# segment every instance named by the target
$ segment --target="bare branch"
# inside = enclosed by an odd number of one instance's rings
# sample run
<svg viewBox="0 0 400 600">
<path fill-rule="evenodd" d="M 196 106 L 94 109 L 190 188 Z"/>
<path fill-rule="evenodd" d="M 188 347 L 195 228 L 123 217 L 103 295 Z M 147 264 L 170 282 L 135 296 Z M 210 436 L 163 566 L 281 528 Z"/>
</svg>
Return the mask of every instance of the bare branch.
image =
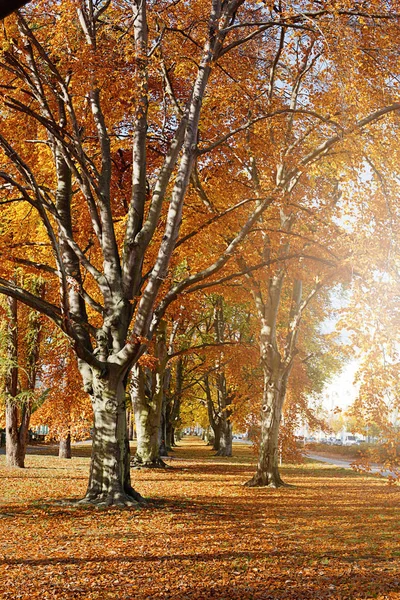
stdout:
<svg viewBox="0 0 400 600">
<path fill-rule="evenodd" d="M 236 210 L 241 207 L 250 202 L 255 202 L 259 200 L 259 198 L 248 198 L 238 202 L 238 203 L 222 212 L 215 215 L 199 226 L 194 230 L 188 234 L 187 234 L 178 240 L 175 247 L 176 248 L 190 239 L 196 235 L 201 231 L 210 225 L 214 223 L 228 214 Z"/>
<path fill-rule="evenodd" d="M 303 109 L 296 109 L 287 108 L 283 109 L 280 109 L 264 115 L 261 115 L 253 119 L 250 119 L 240 126 L 226 134 L 208 146 L 207 147 L 198 149 L 197 154 L 200 155 L 206 154 L 238 133 L 248 129 L 254 124 L 264 120 L 274 118 L 272 117 L 288 114 L 301 114 L 314 117 L 322 122 L 343 130 L 340 124 L 332 120 L 329 116 L 325 117 L 314 111 Z"/>
<path fill-rule="evenodd" d="M 227 342 L 209 343 L 205 343 L 197 345 L 172 353 L 168 355 L 168 360 L 169 360 L 178 356 L 186 355 L 201 349 L 222 347 L 227 346 L 247 346 L 252 347 L 252 344 L 248 344 L 243 342 L 237 341 L 225 341 Z"/>
<path fill-rule="evenodd" d="M 259 199 L 259 204 L 235 237 L 229 244 L 224 253 L 211 265 L 205 269 L 185 279 L 172 288 L 166 295 L 155 312 L 155 314 L 152 325 L 152 331 L 160 319 L 171 302 L 175 300 L 178 295 L 186 289 L 192 286 L 198 282 L 203 281 L 217 272 L 227 263 L 234 254 L 237 248 L 251 229 L 254 223 L 259 219 L 262 214 L 273 202 L 275 196 L 269 196 L 263 200 Z"/>
</svg>

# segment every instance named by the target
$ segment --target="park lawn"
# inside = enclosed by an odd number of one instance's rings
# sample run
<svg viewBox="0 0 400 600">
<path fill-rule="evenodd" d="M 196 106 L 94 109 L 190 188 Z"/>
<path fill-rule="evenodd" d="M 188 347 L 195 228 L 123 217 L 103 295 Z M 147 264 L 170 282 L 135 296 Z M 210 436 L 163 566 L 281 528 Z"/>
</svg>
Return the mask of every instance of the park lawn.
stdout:
<svg viewBox="0 0 400 600">
<path fill-rule="evenodd" d="M 69 461 L 42 454 L 28 455 L 26 470 L 5 470 L 5 456 L 0 456 L 0 599 L 9 600 L 34 598 L 47 599 L 143 599 L 148 598 L 185 600 L 232 599 L 274 599 L 361 598 L 400 599 L 400 487 L 389 487 L 381 478 L 361 475 L 319 463 L 283 467 L 283 475 L 294 487 L 276 490 L 245 488 L 241 485 L 253 474 L 255 458 L 249 446 L 235 445 L 235 458 L 218 458 L 196 437 L 183 441 L 173 454 L 172 470 L 132 471 L 135 488 L 150 501 L 141 509 L 97 509 L 59 503 L 61 499 L 83 497 L 85 490 L 89 465 L 88 448 L 77 448 L 75 457 Z"/>
</svg>

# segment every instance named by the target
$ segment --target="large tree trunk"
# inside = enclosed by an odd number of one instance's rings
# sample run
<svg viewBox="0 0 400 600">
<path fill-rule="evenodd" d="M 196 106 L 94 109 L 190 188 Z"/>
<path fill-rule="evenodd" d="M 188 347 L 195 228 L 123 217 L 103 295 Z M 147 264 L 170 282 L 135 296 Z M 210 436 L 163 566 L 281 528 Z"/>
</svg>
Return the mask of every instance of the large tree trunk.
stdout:
<svg viewBox="0 0 400 600">
<path fill-rule="evenodd" d="M 256 474 L 246 485 L 251 486 L 257 486 L 280 487 L 286 485 L 280 477 L 279 468 L 279 451 L 278 446 L 279 430 L 288 382 L 293 365 L 293 361 L 296 351 L 297 338 L 302 312 L 317 291 L 317 287 L 310 293 L 305 302 L 302 303 L 302 280 L 293 280 L 292 303 L 289 315 L 287 335 L 283 356 L 278 349 L 276 339 L 276 322 L 284 275 L 283 271 L 271 279 L 269 285 L 269 304 L 263 315 L 260 339 L 261 360 L 264 376 L 264 382 L 263 399 L 261 415 L 261 435 L 259 457 Z"/>
<path fill-rule="evenodd" d="M 208 411 L 209 413 L 210 423 L 214 430 L 215 436 L 214 447 L 217 451 L 217 456 L 232 456 L 232 426 L 230 421 L 231 411 L 229 407 L 231 403 L 231 399 L 228 394 L 224 364 L 223 352 L 221 352 L 216 362 L 216 369 L 215 380 L 217 396 L 217 411 L 213 408 L 211 395 L 209 385 L 207 390 L 208 401 L 211 405 Z M 223 345 L 225 341 L 225 326 L 224 303 L 222 296 L 217 296 L 215 300 L 214 311 L 214 322 L 215 338 L 217 343 Z M 214 412 L 214 418 L 211 416 Z"/>
<path fill-rule="evenodd" d="M 210 426 L 213 432 L 211 439 L 213 450 L 219 452 L 220 448 L 221 438 L 221 419 L 220 415 L 215 409 L 213 402 L 212 396 L 211 389 L 208 376 L 204 376 L 204 383 L 206 394 L 207 404 L 207 408 Z"/>
<path fill-rule="evenodd" d="M 224 456 L 228 457 L 232 456 L 232 425 L 230 421 L 227 417 L 221 419 L 220 443 L 219 445 L 218 456 Z"/>
<path fill-rule="evenodd" d="M 138 364 L 134 368 L 132 379 L 132 401 L 135 419 L 137 438 L 137 450 L 132 462 L 134 467 L 156 468 L 165 466 L 165 463 L 161 460 L 159 450 L 159 432 L 160 426 L 162 395 L 151 393 L 151 389 L 146 395 L 145 382 L 145 374 L 143 369 Z"/>
<path fill-rule="evenodd" d="M 166 322 L 161 320 L 156 336 L 155 353 L 158 363 L 156 370 L 151 375 L 151 384 L 146 386 L 146 376 L 144 371 L 139 365 L 135 366 L 132 379 L 132 401 L 135 417 L 137 436 L 137 452 L 132 462 L 135 467 L 158 468 L 167 466 L 160 457 L 160 439 L 161 417 L 164 395 L 165 397 L 164 380 L 167 357 L 166 336 Z"/>
<path fill-rule="evenodd" d="M 282 416 L 282 412 L 286 390 L 285 379 L 285 375 L 279 371 L 272 377 L 268 372 L 264 376 L 264 380 L 263 401 L 261 415 L 261 431 L 259 455 L 256 472 L 252 479 L 246 483 L 247 487 L 263 486 L 275 488 L 286 486 L 280 475 L 279 468 L 279 456 L 278 441 L 280 424 Z"/>
<path fill-rule="evenodd" d="M 71 448 L 71 437 L 70 433 L 66 433 L 61 436 L 59 442 L 59 458 L 67 459 L 71 459 L 72 455 Z"/>
<path fill-rule="evenodd" d="M 101 505 L 132 505 L 143 500 L 141 496 L 131 487 L 130 472 L 130 459 L 129 444 L 127 436 L 125 396 L 125 390 L 121 376 L 116 376 L 111 369 L 107 375 L 93 372 L 93 384 L 92 399 L 94 418 L 94 428 L 91 463 L 88 488 L 85 498 L 80 502 L 88 502 Z"/>
<path fill-rule="evenodd" d="M 285 269 L 280 269 L 268 280 L 268 293 L 264 301 L 258 286 L 253 287 L 252 291 L 260 319 L 260 354 L 263 371 L 263 393 L 261 415 L 261 434 L 259 456 L 256 473 L 251 480 L 246 483 L 247 486 L 265 486 L 275 488 L 286 486 L 279 473 L 279 450 L 278 445 L 279 431 L 288 380 L 292 368 L 296 347 L 297 334 L 303 308 L 301 303 L 302 291 L 302 285 L 300 280 L 294 280 L 292 302 L 288 320 L 288 326 L 285 346 L 282 353 L 279 351 L 277 339 L 277 320 L 285 274 Z M 291 220 L 282 216 L 282 228 L 289 231 L 291 226 Z M 288 250 L 288 243 L 280 250 L 283 257 Z"/>
<path fill-rule="evenodd" d="M 218 454 L 220 450 L 221 444 L 221 423 L 219 419 L 214 421 L 214 422 L 211 426 L 214 435 L 212 441 L 212 447 L 217 453 Z"/>
</svg>

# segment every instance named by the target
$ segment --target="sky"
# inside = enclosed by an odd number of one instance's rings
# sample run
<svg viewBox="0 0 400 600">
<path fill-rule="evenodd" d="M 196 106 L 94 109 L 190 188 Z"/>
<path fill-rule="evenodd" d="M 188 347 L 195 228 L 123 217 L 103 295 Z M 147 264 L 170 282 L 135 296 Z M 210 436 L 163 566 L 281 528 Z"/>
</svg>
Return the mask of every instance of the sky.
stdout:
<svg viewBox="0 0 400 600">
<path fill-rule="evenodd" d="M 345 365 L 342 371 L 333 378 L 331 382 L 327 385 L 322 393 L 323 403 L 324 408 L 328 410 L 332 410 L 337 407 L 346 410 L 354 401 L 358 393 L 359 384 L 354 384 L 354 379 L 356 372 L 359 367 L 359 361 L 354 359 Z"/>
</svg>

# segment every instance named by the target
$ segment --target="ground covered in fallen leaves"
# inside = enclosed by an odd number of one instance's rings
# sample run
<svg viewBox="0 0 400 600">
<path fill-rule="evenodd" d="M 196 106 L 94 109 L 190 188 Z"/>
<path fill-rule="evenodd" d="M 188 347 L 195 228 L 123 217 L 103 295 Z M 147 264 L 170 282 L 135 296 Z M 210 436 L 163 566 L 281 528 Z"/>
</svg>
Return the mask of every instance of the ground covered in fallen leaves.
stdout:
<svg viewBox="0 0 400 600">
<path fill-rule="evenodd" d="M 172 599 L 176 600 L 247 599 L 400 599 L 400 487 L 388 487 L 384 480 L 317 463 L 283 467 L 284 479 L 296 487 L 276 490 L 244 488 L 242 484 L 253 474 L 255 460 L 250 446 L 234 445 L 235 458 L 219 458 L 198 438 L 188 438 L 181 442 L 169 462 L 174 468 L 166 470 L 132 472 L 135 488 L 150 501 L 145 508 L 124 510 L 87 508 L 58 504 L 57 500 L 83 497 L 89 468 L 88 448 L 79 447 L 69 462 L 39 451 L 28 456 L 26 470 L 6 470 L 4 455 L 0 457 L 0 598 L 5 600 L 30 599 Z"/>
</svg>

